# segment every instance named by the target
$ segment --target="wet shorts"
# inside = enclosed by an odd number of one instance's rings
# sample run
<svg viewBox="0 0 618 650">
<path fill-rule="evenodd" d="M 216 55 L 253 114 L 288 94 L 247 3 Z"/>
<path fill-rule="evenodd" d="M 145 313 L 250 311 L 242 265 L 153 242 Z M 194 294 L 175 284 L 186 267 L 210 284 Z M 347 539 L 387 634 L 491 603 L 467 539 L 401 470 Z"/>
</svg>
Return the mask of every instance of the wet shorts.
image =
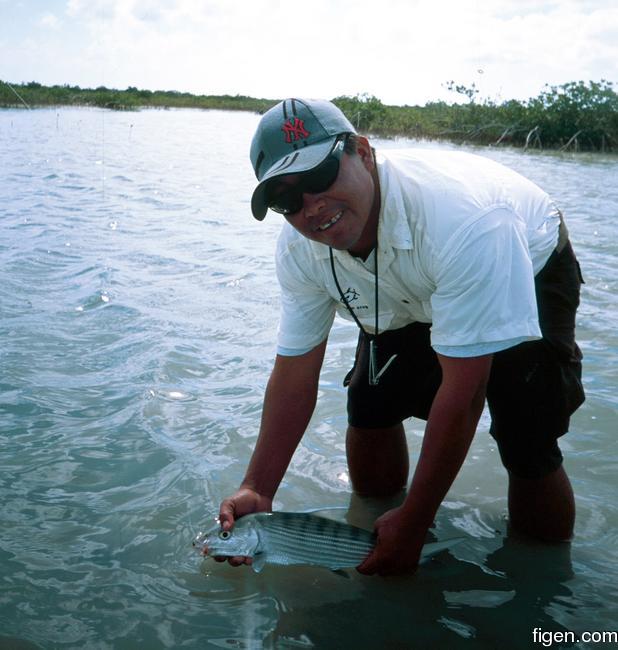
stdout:
<svg viewBox="0 0 618 650">
<path fill-rule="evenodd" d="M 579 265 L 569 242 L 560 252 L 554 251 L 535 279 L 535 284 L 542 339 L 523 343 L 494 354 L 487 390 L 487 402 L 491 418 L 490 433 L 497 442 L 503 464 L 512 473 L 523 478 L 539 478 L 559 468 L 563 459 L 556 439 L 568 431 L 570 415 L 585 401 L 581 379 L 581 353 L 574 339 L 575 317 L 582 280 Z M 354 366 L 344 382 L 348 387 L 348 420 L 351 426 L 363 428 L 381 428 L 393 426 L 412 416 L 426 420 L 441 379 L 441 370 L 437 356 L 430 344 L 430 323 L 413 323 L 403 328 L 381 333 L 377 341 L 378 367 L 382 367 L 394 353 L 398 355 L 375 387 L 368 384 L 368 338 L 360 333 Z"/>
</svg>

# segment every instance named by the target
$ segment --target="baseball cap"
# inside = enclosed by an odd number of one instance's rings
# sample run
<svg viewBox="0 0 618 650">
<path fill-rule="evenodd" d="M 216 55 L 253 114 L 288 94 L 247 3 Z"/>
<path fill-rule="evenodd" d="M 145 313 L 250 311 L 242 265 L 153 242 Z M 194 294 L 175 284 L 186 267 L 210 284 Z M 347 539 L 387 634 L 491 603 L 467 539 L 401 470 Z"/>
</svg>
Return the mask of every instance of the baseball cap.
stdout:
<svg viewBox="0 0 618 650">
<path fill-rule="evenodd" d="M 322 163 L 330 152 L 339 134 L 357 132 L 340 109 L 327 100 L 298 99 L 292 98 L 284 100 L 267 111 L 261 119 L 251 144 L 250 155 L 252 165 L 259 183 L 253 193 L 251 204 L 252 212 L 256 219 L 263 220 L 267 211 L 267 187 L 268 181 L 278 176 L 306 172 Z"/>
</svg>

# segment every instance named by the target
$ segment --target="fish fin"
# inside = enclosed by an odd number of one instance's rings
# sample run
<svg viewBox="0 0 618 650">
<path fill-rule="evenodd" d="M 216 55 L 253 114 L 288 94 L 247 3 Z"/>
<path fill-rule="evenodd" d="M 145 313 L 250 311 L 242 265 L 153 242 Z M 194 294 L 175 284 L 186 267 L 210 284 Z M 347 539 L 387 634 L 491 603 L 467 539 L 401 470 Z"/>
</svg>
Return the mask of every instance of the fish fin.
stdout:
<svg viewBox="0 0 618 650">
<path fill-rule="evenodd" d="M 259 553 L 255 555 L 254 554 L 251 565 L 255 573 L 260 573 L 264 567 L 266 563 L 267 559 L 266 553 Z"/>
<path fill-rule="evenodd" d="M 348 506 L 328 506 L 326 507 L 314 508 L 301 511 L 302 514 L 313 514 L 321 512 L 337 511 L 346 510 L 344 511 L 350 510 Z"/>
<path fill-rule="evenodd" d="M 453 538 L 442 541 L 425 544 L 421 552 L 421 561 L 429 560 L 444 550 L 450 550 L 454 546 L 465 540 L 462 536 L 457 538 Z"/>
</svg>

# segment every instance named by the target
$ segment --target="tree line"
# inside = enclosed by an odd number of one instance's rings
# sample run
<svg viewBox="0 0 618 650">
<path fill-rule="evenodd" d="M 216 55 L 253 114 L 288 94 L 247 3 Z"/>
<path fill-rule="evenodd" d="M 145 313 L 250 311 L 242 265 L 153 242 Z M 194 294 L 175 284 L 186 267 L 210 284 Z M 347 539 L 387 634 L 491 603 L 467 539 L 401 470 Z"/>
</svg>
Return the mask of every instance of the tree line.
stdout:
<svg viewBox="0 0 618 650">
<path fill-rule="evenodd" d="M 473 83 L 470 87 L 448 82 L 447 87 L 467 100 L 463 103 L 430 102 L 423 106 L 385 106 L 376 97 L 365 95 L 354 97 L 339 97 L 334 100 L 361 131 L 394 135 L 403 134 L 410 137 L 443 139 L 488 145 L 508 144 L 528 148 L 598 151 L 618 151 L 618 95 L 609 81 L 571 82 L 557 86 L 546 86 L 538 96 L 525 101 L 510 100 L 499 103 L 488 99 L 478 100 L 478 90 Z"/>
<path fill-rule="evenodd" d="M 618 150 L 618 94 L 609 80 L 571 82 L 556 86 L 546 85 L 539 95 L 524 101 L 516 100 L 497 101 L 479 98 L 479 92 L 475 85 L 468 86 L 450 81 L 445 85 L 462 101 L 444 102 L 429 102 L 423 106 L 400 106 L 384 105 L 375 95 L 338 96 L 333 100 L 346 114 L 360 132 L 384 136 L 402 136 L 425 139 L 439 139 L 488 145 L 508 144 L 528 148 L 538 148 L 614 152 Z M 129 87 L 125 90 L 112 89 L 102 86 L 93 89 L 67 85 L 45 86 L 36 82 L 13 84 L 0 81 L 0 107 L 34 107 L 68 105 L 92 106 L 118 110 L 136 110 L 142 107 L 242 110 L 263 113 L 280 100 L 254 98 L 241 95 L 197 95 L 175 91 L 147 90 Z"/>
</svg>

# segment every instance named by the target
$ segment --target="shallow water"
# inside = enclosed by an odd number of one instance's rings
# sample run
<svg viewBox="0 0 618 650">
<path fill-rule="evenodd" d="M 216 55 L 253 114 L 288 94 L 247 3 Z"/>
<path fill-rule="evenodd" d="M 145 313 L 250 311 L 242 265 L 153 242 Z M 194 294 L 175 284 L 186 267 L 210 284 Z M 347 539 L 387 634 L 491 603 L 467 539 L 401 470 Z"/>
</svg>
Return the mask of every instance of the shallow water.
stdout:
<svg viewBox="0 0 618 650">
<path fill-rule="evenodd" d="M 378 579 L 349 572 L 348 580 L 318 569 L 267 568 L 261 575 L 201 560 L 192 553 L 191 538 L 215 514 L 220 499 L 234 490 L 241 478 L 256 437 L 264 385 L 272 362 L 278 313 L 273 251 L 280 220 L 271 213 L 262 224 L 250 218 L 249 200 L 254 178 L 246 154 L 258 117 L 254 114 L 182 110 L 127 113 L 64 108 L 32 111 L 0 110 L 0 519 L 0 648 L 466 648 L 517 648 L 533 646 L 533 630 L 573 632 L 617 630 L 618 539 L 616 426 L 618 162 L 614 157 L 483 149 L 477 151 L 514 167 L 550 191 L 564 210 L 586 281 L 578 321 L 578 339 L 585 355 L 586 402 L 574 417 L 563 447 L 577 497 L 576 538 L 571 546 L 547 547 L 507 537 L 505 478 L 484 416 L 464 467 L 437 516 L 434 534 L 440 539 L 464 535 L 466 541 L 420 569 L 415 578 Z M 351 499 L 343 443 L 345 394 L 341 382 L 355 349 L 355 327 L 337 320 L 330 339 L 315 416 L 278 493 L 275 508 L 293 510 L 349 505 L 348 521 L 368 526 L 390 503 Z M 413 457 L 419 448 L 423 423 L 411 419 L 406 425 Z M 418 142 L 373 141 L 379 147 L 418 146 Z"/>
</svg>

